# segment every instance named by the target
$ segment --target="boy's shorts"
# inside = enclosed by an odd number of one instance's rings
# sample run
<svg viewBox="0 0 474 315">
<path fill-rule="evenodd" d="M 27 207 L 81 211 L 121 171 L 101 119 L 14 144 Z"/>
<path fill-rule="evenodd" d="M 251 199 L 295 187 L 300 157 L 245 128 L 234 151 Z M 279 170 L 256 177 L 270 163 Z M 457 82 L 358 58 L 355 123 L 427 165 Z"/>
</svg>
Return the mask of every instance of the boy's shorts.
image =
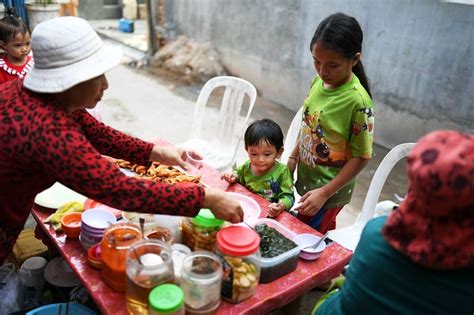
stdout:
<svg viewBox="0 0 474 315">
<path fill-rule="evenodd" d="M 313 216 L 309 216 L 298 214 L 297 218 L 320 232 L 320 233 L 325 234 L 328 230 L 332 230 L 336 228 L 336 217 L 343 207 L 344 206 L 334 208 L 326 209 L 321 209 Z"/>
</svg>

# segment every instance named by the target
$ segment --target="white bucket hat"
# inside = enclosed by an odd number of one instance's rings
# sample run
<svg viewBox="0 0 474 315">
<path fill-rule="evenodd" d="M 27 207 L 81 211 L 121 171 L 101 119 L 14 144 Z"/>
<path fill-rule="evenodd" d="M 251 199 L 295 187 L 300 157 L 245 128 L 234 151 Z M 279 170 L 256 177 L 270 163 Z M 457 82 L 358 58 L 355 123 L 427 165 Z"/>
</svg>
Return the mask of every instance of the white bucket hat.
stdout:
<svg viewBox="0 0 474 315">
<path fill-rule="evenodd" d="M 45 21 L 37 25 L 32 33 L 31 44 L 35 64 L 25 78 L 23 83 L 25 87 L 32 91 L 46 93 L 55 93 L 62 92 L 80 83 L 101 75 L 118 64 L 122 56 L 122 51 L 118 48 L 105 45 L 87 21 L 76 17 L 60 17 Z"/>
</svg>

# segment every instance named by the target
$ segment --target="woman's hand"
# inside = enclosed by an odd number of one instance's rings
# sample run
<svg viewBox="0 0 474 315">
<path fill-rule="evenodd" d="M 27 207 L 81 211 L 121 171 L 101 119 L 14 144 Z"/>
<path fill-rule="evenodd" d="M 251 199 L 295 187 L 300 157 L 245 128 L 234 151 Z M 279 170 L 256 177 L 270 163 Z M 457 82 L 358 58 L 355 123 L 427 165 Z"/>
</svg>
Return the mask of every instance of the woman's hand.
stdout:
<svg viewBox="0 0 474 315">
<path fill-rule="evenodd" d="M 314 216 L 322 207 L 325 203 L 330 197 L 325 191 L 324 187 L 323 187 L 309 191 L 302 196 L 299 204 L 295 209 L 301 214 L 308 216 Z"/>
<path fill-rule="evenodd" d="M 268 212 L 267 216 L 270 217 L 274 218 L 281 214 L 285 209 L 285 208 L 284 204 L 280 203 L 271 203 L 268 207 Z"/>
<path fill-rule="evenodd" d="M 150 161 L 156 161 L 168 165 L 179 166 L 186 170 L 188 169 L 187 164 L 185 161 L 186 157 L 186 149 L 172 146 L 161 146 L 155 145 L 152 150 L 150 157 Z M 202 159 L 202 156 L 198 153 L 192 150 L 188 150 L 191 157 L 198 159 Z"/>
<path fill-rule="evenodd" d="M 210 188 L 205 188 L 205 193 L 203 205 L 204 208 L 209 208 L 213 213 L 217 219 L 221 219 L 233 223 L 238 223 L 243 221 L 244 214 L 239 202 L 235 200 L 228 195 L 224 192 L 216 189 Z"/>
<path fill-rule="evenodd" d="M 236 183 L 238 180 L 238 176 L 236 172 L 225 172 L 221 174 L 221 178 L 229 183 Z"/>
</svg>

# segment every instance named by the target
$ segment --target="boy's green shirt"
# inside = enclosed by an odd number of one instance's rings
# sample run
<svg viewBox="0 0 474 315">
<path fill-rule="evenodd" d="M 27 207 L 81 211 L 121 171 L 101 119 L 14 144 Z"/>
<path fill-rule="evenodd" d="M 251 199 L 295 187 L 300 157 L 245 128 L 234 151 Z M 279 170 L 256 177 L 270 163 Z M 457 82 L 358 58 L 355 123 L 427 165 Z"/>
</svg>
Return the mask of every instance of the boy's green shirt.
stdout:
<svg viewBox="0 0 474 315">
<path fill-rule="evenodd" d="M 294 205 L 293 182 L 292 174 L 286 165 L 277 161 L 274 167 L 264 175 L 260 176 L 256 176 L 252 174 L 249 160 L 236 169 L 239 183 L 243 185 L 253 192 L 272 202 L 276 203 L 281 202 L 285 207 L 287 211 Z"/>
</svg>

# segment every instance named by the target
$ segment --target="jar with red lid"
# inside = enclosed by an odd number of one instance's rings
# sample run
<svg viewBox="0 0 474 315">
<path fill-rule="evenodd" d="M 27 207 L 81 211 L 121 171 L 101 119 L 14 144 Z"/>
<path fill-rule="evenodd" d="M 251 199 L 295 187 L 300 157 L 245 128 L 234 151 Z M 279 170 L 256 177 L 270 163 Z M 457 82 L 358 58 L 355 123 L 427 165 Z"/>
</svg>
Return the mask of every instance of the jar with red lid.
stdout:
<svg viewBox="0 0 474 315">
<path fill-rule="evenodd" d="M 109 226 L 104 232 L 104 236 L 101 245 L 102 268 L 101 275 L 104 282 L 115 291 L 124 292 L 126 285 L 126 266 L 127 250 L 135 243 L 142 239 L 142 234 L 140 228 L 136 225 L 132 223 L 117 223 Z"/>
<path fill-rule="evenodd" d="M 261 260 L 259 248 L 260 242 L 260 237 L 255 231 L 246 227 L 238 225 L 234 225 L 222 228 L 217 234 L 216 241 L 216 252 L 222 257 L 223 271 L 221 294 L 222 298 L 231 303 L 237 303 L 253 295 L 259 282 L 260 272 L 260 262 Z"/>
</svg>

